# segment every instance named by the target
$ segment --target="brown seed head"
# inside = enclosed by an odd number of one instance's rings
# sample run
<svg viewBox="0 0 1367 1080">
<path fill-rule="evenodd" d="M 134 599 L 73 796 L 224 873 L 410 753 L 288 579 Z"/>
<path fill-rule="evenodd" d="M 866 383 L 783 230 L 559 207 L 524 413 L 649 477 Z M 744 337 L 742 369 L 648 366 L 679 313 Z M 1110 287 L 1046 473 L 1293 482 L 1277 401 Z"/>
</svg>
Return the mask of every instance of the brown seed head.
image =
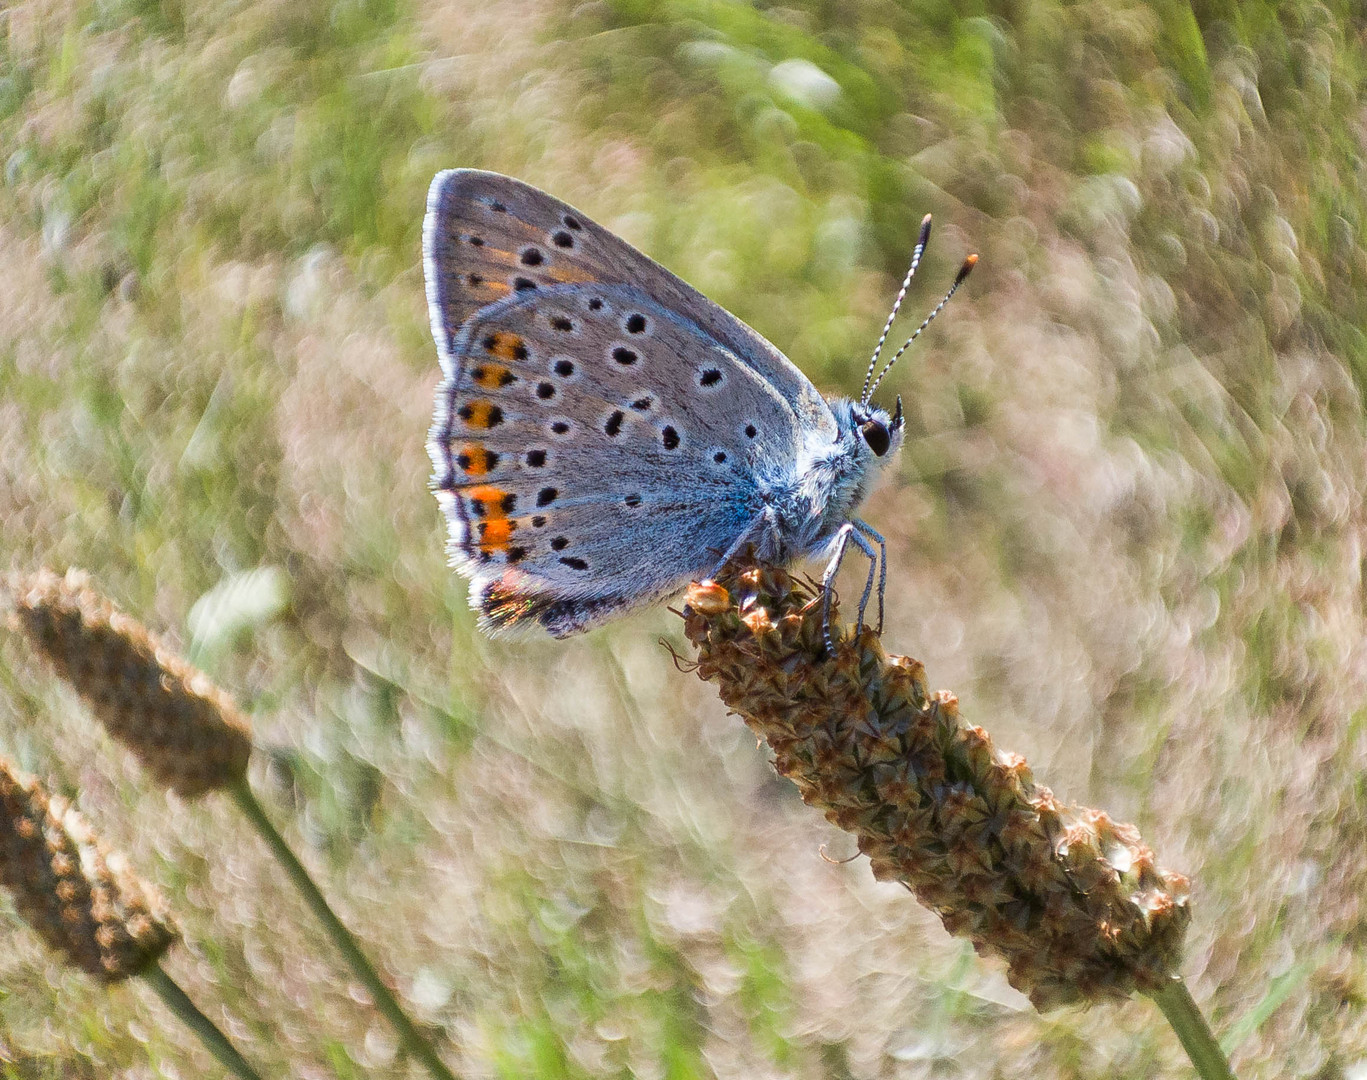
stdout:
<svg viewBox="0 0 1367 1080">
<path fill-rule="evenodd" d="M 156 779 L 187 798 L 224 785 L 244 775 L 251 745 L 250 725 L 230 697 L 203 674 L 176 657 L 138 622 L 120 612 L 91 585 L 87 575 L 71 570 L 64 578 L 45 570 L 11 582 L 14 610 L 10 621 L 76 690 L 113 737 L 129 748 Z"/>
<path fill-rule="evenodd" d="M 824 656 L 819 596 L 778 568 L 754 564 L 727 569 L 717 582 L 690 587 L 684 630 L 699 652 L 698 675 L 718 684 L 721 698 L 771 746 L 777 771 L 795 782 L 804 800 L 856 837 L 877 878 L 903 882 L 954 934 L 970 939 L 976 951 L 1004 958 L 1009 981 L 1041 1010 L 1072 1002 L 1114 999 L 1161 988 L 1175 973 L 1189 916 L 1187 878 L 1158 868 L 1134 827 L 1112 821 L 1103 811 L 1060 804 L 1048 789 L 1036 784 L 1024 759 L 996 749 L 986 731 L 962 720 L 954 694 L 928 691 L 923 666 L 913 659 L 886 655 L 873 632 L 837 640 L 834 656 Z"/>
<path fill-rule="evenodd" d="M 9 762 L 0 758 L 0 882 L 12 892 L 19 912 L 50 946 L 64 955 L 74 966 L 107 983 L 134 976 L 156 961 L 178 937 L 156 892 L 129 872 L 120 857 L 103 850 L 78 814 L 59 800 L 52 800 L 35 780 L 21 777 Z"/>
</svg>

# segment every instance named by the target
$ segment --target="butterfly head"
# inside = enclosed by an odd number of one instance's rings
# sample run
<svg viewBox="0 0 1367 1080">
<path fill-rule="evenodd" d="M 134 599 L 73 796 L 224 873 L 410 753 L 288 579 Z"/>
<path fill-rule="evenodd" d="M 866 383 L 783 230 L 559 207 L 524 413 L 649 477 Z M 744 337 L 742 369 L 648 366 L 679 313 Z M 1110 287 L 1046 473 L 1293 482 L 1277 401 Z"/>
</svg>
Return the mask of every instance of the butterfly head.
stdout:
<svg viewBox="0 0 1367 1080">
<path fill-rule="evenodd" d="M 890 416 L 885 410 L 864 402 L 850 402 L 849 422 L 857 433 L 859 441 L 874 458 L 883 458 L 895 455 L 903 440 L 904 422 L 902 403 L 899 395 L 894 412 Z"/>
<path fill-rule="evenodd" d="M 817 487 L 815 502 L 822 507 L 823 539 L 828 539 L 833 529 L 846 521 L 877 484 L 886 467 L 894 460 L 903 443 L 905 424 L 900 399 L 893 414 L 871 404 L 846 398 L 830 398 L 828 402 L 836 422 L 836 442 L 817 451 L 817 465 L 806 473 Z"/>
<path fill-rule="evenodd" d="M 903 443 L 905 422 L 900 398 L 893 413 L 868 403 L 846 399 L 829 399 L 838 429 L 838 441 L 833 460 L 841 463 L 836 466 L 836 488 L 848 483 L 851 506 L 861 502 L 885 466 L 895 459 Z"/>
</svg>

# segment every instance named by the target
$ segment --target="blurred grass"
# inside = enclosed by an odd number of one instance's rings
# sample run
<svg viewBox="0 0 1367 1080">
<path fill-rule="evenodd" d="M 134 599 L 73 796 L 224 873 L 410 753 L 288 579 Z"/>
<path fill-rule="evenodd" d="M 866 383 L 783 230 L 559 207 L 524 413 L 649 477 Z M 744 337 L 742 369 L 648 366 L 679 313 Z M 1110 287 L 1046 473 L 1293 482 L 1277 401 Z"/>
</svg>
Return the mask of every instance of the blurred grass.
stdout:
<svg viewBox="0 0 1367 1080">
<path fill-rule="evenodd" d="M 1040 1017 L 897 889 L 817 855 L 849 848 L 772 776 L 744 732 L 654 644 L 678 627 L 660 612 L 571 643 L 492 644 L 474 635 L 461 584 L 446 570 L 423 444 L 436 377 L 417 253 L 424 194 L 433 171 L 458 164 L 500 169 L 541 184 L 622 233 L 765 332 L 827 390 L 853 391 L 925 211 L 938 222 L 917 295 L 927 306 L 968 249 L 984 253 L 970 285 L 892 379 L 910 407 L 901 474 L 868 507 L 893 549 L 888 636 L 1062 793 L 1136 819 L 1165 862 L 1197 878 L 1188 975 L 1219 1026 L 1241 1025 L 1240 1076 L 1354 1077 L 1367 1067 L 1367 668 L 1361 643 L 1366 346 L 1363 17 L 1348 3 L 731 3 L 210 2 L 43 0 L 0 11 L 0 538 L 10 567 L 84 565 L 129 609 L 180 640 L 257 714 L 258 780 L 347 917 L 468 1076 L 1183 1076 L 1181 1052 L 1148 1004 Z M 0 747 L 64 791 L 171 896 L 191 944 L 168 967 L 267 1071 L 298 1076 L 410 1075 L 283 885 L 220 805 L 167 804 L 8 640 L 0 646 Z M 146 994 L 102 991 L 62 971 L 25 932 L 7 930 L 0 965 L 1 1076 L 190 1075 L 207 1064 Z"/>
</svg>

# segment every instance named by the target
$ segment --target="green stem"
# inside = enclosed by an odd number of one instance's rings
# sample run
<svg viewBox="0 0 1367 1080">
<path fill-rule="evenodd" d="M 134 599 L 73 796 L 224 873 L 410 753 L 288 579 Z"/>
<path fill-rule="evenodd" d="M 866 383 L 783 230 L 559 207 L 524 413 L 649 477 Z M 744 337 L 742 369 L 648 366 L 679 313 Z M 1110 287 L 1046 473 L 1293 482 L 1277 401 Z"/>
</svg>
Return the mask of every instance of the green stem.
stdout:
<svg viewBox="0 0 1367 1080">
<path fill-rule="evenodd" d="M 1175 976 L 1165 987 L 1151 995 L 1173 1028 L 1202 1080 L 1236 1080 L 1224 1053 L 1182 979 Z"/>
<path fill-rule="evenodd" d="M 279 833 L 271 823 L 244 779 L 239 779 L 230 788 L 238 805 L 264 839 L 351 968 L 357 979 L 365 986 L 376 1006 L 392 1024 L 407 1052 L 422 1062 L 437 1080 L 456 1080 L 455 1076 L 442 1062 L 431 1045 L 406 1015 L 392 992 L 384 983 Z"/>
<path fill-rule="evenodd" d="M 149 983 L 173 1013 L 197 1035 L 202 1043 L 225 1068 L 242 1080 L 261 1080 L 258 1074 L 210 1019 L 198 1009 L 177 983 L 155 963 L 140 973 L 139 977 Z"/>
</svg>

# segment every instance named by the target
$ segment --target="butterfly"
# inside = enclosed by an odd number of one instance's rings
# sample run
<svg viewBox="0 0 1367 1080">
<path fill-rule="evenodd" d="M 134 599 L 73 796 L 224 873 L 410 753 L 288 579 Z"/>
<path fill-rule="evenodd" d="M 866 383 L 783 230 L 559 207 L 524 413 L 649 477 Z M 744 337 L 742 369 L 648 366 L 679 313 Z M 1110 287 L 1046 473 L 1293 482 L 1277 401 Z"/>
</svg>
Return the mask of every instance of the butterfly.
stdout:
<svg viewBox="0 0 1367 1080">
<path fill-rule="evenodd" d="M 861 625 L 878 569 L 879 627 L 886 574 L 885 540 L 854 513 L 903 441 L 904 418 L 900 396 L 891 414 L 870 399 L 888 369 L 953 295 L 977 259 L 969 256 L 949 292 L 875 379 L 877 361 L 930 234 L 926 216 L 909 270 L 875 351 L 859 400 L 823 397 L 797 367 L 757 332 L 587 216 L 531 185 L 500 174 L 462 169 L 440 172 L 430 186 L 423 236 L 427 300 L 442 371 L 428 446 L 434 469 L 432 486 L 448 521 L 451 565 L 471 580 L 470 600 L 483 630 L 492 634 L 534 624 L 561 638 L 676 593 L 691 580 L 710 577 L 742 550 L 775 562 L 824 555 L 828 650 L 830 585 L 849 544 L 866 554 L 870 567 L 858 610 Z"/>
</svg>

